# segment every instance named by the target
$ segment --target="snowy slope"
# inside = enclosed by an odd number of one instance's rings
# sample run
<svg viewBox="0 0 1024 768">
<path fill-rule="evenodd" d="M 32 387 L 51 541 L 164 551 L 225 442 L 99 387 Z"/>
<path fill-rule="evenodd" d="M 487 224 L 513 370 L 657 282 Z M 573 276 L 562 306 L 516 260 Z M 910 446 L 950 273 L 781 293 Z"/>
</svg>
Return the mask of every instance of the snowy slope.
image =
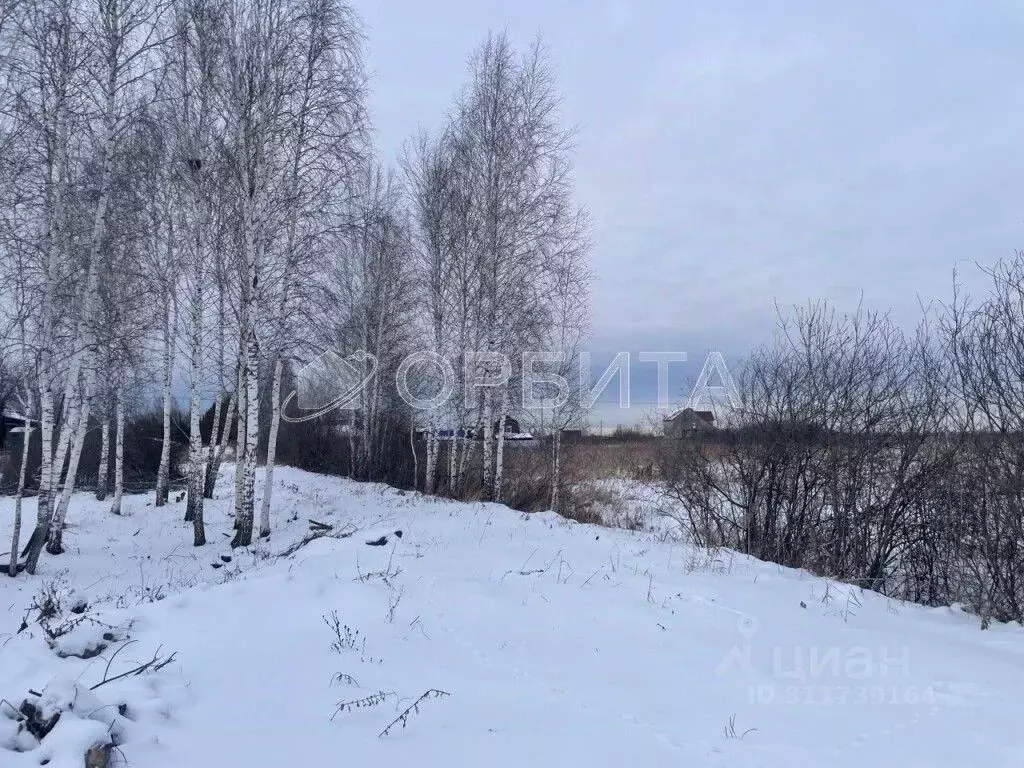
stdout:
<svg viewBox="0 0 1024 768">
<path fill-rule="evenodd" d="M 0 579 L 0 696 L 16 704 L 58 675 L 87 687 L 102 679 L 114 645 L 93 660 L 60 659 L 43 643 L 37 626 L 11 637 L 40 584 L 68 569 L 67 581 L 102 611 L 103 624 L 126 626 L 133 642 L 114 659 L 110 675 L 160 653 L 177 652 L 174 662 L 157 672 L 127 678 L 94 691 L 109 711 L 126 702 L 126 718 L 110 726 L 122 734 L 124 755 L 136 768 L 379 765 L 457 766 L 884 766 L 1024 766 L 1024 735 L 1017 727 L 1024 704 L 1024 631 L 1006 625 L 979 632 L 976 620 L 953 609 L 922 609 L 733 554 L 700 552 L 656 534 L 610 530 L 571 523 L 549 514 L 526 516 L 496 505 L 451 503 L 281 468 L 275 537 L 215 570 L 230 524 L 226 497 L 208 508 L 213 544 L 196 552 L 180 504 L 156 511 L 144 496 L 128 499 L 126 518 L 111 518 L 85 496 L 75 501 L 67 555 L 44 559 L 37 578 Z M 51 766 L 83 764 L 70 726 L 30 752 L 0 751 L 0 767 L 37 766 L 45 751 Z M 350 538 L 316 540 L 286 559 L 273 557 L 307 532 L 307 518 L 359 529 Z M 377 735 L 404 709 L 431 688 L 451 695 L 431 698 L 385 736 Z M 339 650 L 323 617 L 334 612 L 353 635 Z M 336 712 L 337 704 L 386 692 L 381 704 Z M 365 544 L 389 534 L 386 547 Z M 4 724 L 0 744 L 14 739 Z"/>
</svg>

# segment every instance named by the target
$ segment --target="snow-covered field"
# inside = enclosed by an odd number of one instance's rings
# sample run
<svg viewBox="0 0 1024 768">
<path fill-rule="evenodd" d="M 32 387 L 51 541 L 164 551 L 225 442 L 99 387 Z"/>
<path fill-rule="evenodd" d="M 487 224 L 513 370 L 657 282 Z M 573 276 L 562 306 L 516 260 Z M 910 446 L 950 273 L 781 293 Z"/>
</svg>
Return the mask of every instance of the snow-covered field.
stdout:
<svg viewBox="0 0 1024 768">
<path fill-rule="evenodd" d="M 979 631 L 977 620 L 956 610 L 915 607 L 733 554 L 700 552 L 657 533 L 603 529 L 571 523 L 549 514 L 523 515 L 496 505 L 452 503 L 282 468 L 277 473 L 275 537 L 226 563 L 229 495 L 207 506 L 211 545 L 195 551 L 181 503 L 155 510 L 150 497 L 128 497 L 122 519 L 83 495 L 73 504 L 65 556 L 43 559 L 37 577 L 0 578 L 0 696 L 16 707 L 35 689 L 41 704 L 77 701 L 40 746 L 17 732 L 16 721 L 0 715 L 0 766 L 82 766 L 84 747 L 107 732 L 117 733 L 121 758 L 137 768 L 316 766 L 759 766 L 786 768 L 837 766 L 1024 766 L 1024 631 L 1013 625 Z M 58 650 L 84 651 L 105 634 L 118 639 L 92 659 L 59 658 L 36 623 L 17 631 L 40 587 L 61 578 L 90 604 L 78 629 L 55 641 Z M 352 536 L 317 539 L 287 557 L 276 556 L 307 533 L 311 517 Z M 166 666 L 88 689 L 155 656 L 167 660 Z M 388 724 L 427 691 L 436 692 L 385 733 Z M 10 520 L 10 500 L 2 501 L 0 519 Z M 339 703 L 362 699 L 369 704 L 338 709 Z M 387 534 L 384 547 L 365 543 Z"/>
</svg>

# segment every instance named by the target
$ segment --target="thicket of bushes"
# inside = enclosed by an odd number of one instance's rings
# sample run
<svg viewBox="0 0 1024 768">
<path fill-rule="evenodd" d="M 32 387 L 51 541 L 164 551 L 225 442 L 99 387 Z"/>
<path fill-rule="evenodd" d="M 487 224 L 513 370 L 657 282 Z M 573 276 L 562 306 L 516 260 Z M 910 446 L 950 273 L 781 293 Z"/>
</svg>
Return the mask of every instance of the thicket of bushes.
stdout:
<svg viewBox="0 0 1024 768">
<path fill-rule="evenodd" d="M 915 334 L 904 334 L 887 317 L 862 311 L 842 316 L 824 304 L 809 306 L 782 323 L 777 341 L 754 354 L 737 379 L 740 403 L 721 430 L 664 442 L 660 465 L 667 492 L 683 511 L 680 521 L 698 544 L 729 547 L 761 558 L 863 586 L 887 595 L 933 605 L 960 603 L 977 612 L 983 620 L 1024 620 L 1024 365 L 1024 315 L 1024 268 L 1018 259 L 995 270 L 993 294 L 977 305 L 955 302 Z"/>
</svg>

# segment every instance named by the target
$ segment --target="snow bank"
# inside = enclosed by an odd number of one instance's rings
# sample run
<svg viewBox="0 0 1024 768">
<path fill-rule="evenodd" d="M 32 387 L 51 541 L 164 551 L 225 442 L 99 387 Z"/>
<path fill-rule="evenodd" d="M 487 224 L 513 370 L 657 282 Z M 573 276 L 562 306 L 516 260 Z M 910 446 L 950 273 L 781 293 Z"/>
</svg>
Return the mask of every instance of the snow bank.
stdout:
<svg viewBox="0 0 1024 768">
<path fill-rule="evenodd" d="M 90 709 L 116 713 L 121 751 L 137 768 L 367 764 L 435 766 L 689 766 L 752 767 L 1024 765 L 1024 736 L 1016 725 L 1024 700 L 1024 631 L 1008 625 L 980 633 L 974 620 L 957 611 L 893 603 L 880 596 L 726 552 L 702 552 L 656 531 L 626 532 L 570 523 L 551 514 L 524 515 L 496 505 L 451 503 L 281 468 L 275 479 L 275 536 L 248 551 L 231 553 L 215 544 L 195 551 L 179 504 L 156 510 L 145 496 L 125 500 L 131 516 L 112 519 L 85 497 L 75 500 L 66 556 L 43 560 L 39 578 L 0 579 L 0 596 L 10 607 L 0 631 L 13 634 L 0 649 L 0 695 L 17 704 L 33 688 L 63 704 L 102 678 L 118 640 L 94 659 L 58 659 L 35 626 L 14 635 L 39 585 L 62 569 L 101 620 L 129 627 L 132 644 L 113 660 L 110 675 L 144 662 L 158 650 L 178 652 L 173 664 L 100 687 Z M 114 723 L 79 713 L 29 752 L 0 751 L 2 766 L 36 766 L 44 754 L 81 766 L 83 744 Z M 319 538 L 284 558 L 274 557 L 308 535 L 308 517 L 354 533 L 343 538 Z M 227 498 L 211 504 L 209 540 L 226 543 L 231 524 Z M 0 717 L 0 747 L 20 746 L 9 722 Z M 366 546 L 385 535 L 386 546 Z"/>
</svg>

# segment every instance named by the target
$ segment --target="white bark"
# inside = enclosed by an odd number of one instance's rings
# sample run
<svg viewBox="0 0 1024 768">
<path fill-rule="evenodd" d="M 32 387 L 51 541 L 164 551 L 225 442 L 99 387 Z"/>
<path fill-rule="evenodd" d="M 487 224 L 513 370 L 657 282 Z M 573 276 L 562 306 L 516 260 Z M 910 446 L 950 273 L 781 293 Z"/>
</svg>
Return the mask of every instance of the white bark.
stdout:
<svg viewBox="0 0 1024 768">
<path fill-rule="evenodd" d="M 186 492 L 186 511 L 185 520 L 193 522 L 194 546 L 203 546 L 206 542 L 203 513 L 205 457 L 200 426 L 202 410 L 200 387 L 202 374 L 203 316 L 203 282 L 205 278 L 203 266 L 203 254 L 200 247 L 200 236 L 197 232 L 193 282 L 191 287 L 189 328 L 190 346 L 189 402 L 190 424 L 188 486 Z"/>
<path fill-rule="evenodd" d="M 483 441 L 476 439 L 463 438 L 463 443 L 457 476 L 457 482 L 461 485 L 466 475 L 466 469 L 478 447 Z M 480 429 L 478 424 L 475 430 Z M 474 434 L 479 433 L 475 431 Z"/>
<path fill-rule="evenodd" d="M 173 296 L 167 295 L 165 299 L 163 331 L 162 389 L 163 419 L 163 428 L 160 461 L 157 478 L 155 505 L 159 507 L 165 505 L 168 497 L 170 458 L 172 437 L 171 426 L 172 404 L 172 386 L 174 355 L 175 313 Z"/>
<path fill-rule="evenodd" d="M 483 445 L 482 492 L 484 500 L 493 500 L 494 482 L 493 435 L 493 426 L 492 387 L 484 387 L 483 398 L 483 410 L 482 414 L 483 424 Z"/>
<path fill-rule="evenodd" d="M 34 574 L 40 553 L 44 545 L 50 519 L 53 479 L 52 453 L 53 449 L 53 392 L 48 386 L 44 386 L 41 397 L 41 416 L 40 420 L 41 438 L 41 464 L 36 527 L 27 549 L 26 571 L 30 574 Z"/>
<path fill-rule="evenodd" d="M 355 435 L 356 429 L 356 415 L 357 411 L 354 409 L 349 409 L 349 416 L 348 442 L 349 448 L 349 479 L 356 479 L 356 470 L 357 452 Z"/>
<path fill-rule="evenodd" d="M 410 447 L 412 455 L 414 467 L 413 478 L 413 490 L 417 492 L 419 485 L 418 487 L 419 462 L 415 442 L 415 435 L 416 431 L 415 424 L 415 415 L 410 420 Z M 429 447 L 428 449 L 428 457 L 429 455 Z"/>
<path fill-rule="evenodd" d="M 110 201 L 115 144 L 115 101 L 118 87 L 117 74 L 120 63 L 117 59 L 120 29 L 115 18 L 103 18 L 103 27 L 108 36 L 104 44 L 110 48 L 103 51 L 108 69 L 105 75 L 101 138 L 101 164 L 95 207 L 93 211 L 84 294 L 68 382 L 69 387 L 76 387 L 83 364 L 91 353 L 93 334 L 91 329 L 98 292 L 99 258 L 107 227 L 107 218 Z M 55 519 L 51 524 L 51 539 L 48 551 L 54 554 L 61 552 L 60 533 L 70 500 L 69 487 L 73 491 L 78 461 L 88 424 L 88 416 L 94 372 L 90 370 L 86 374 L 87 382 L 81 396 L 75 400 L 75 442 L 60 504 Z M 61 431 L 57 460 L 58 472 L 63 466 L 66 452 L 71 444 L 72 430 L 66 428 Z M 107 7 L 100 9 L 109 13 L 112 9 Z"/>
<path fill-rule="evenodd" d="M 204 475 L 203 492 L 204 498 L 210 498 L 205 491 L 209 484 L 208 479 L 209 473 L 214 470 L 214 465 L 217 460 L 217 453 L 219 449 L 221 426 L 221 421 L 223 413 L 223 392 L 218 392 L 215 400 L 209 446 L 206 456 Z"/>
<path fill-rule="evenodd" d="M 122 385 L 118 385 L 115 391 L 115 442 L 114 493 L 111 508 L 113 514 L 120 515 L 122 503 L 124 471 L 124 437 L 125 415 Z"/>
<path fill-rule="evenodd" d="M 185 520 L 193 522 L 194 546 L 203 546 L 206 542 L 203 513 L 205 456 L 200 429 L 201 409 L 198 382 L 200 375 L 199 351 L 193 347 L 193 356 L 190 368 L 190 385 L 189 389 L 190 417 L 189 469 Z"/>
<path fill-rule="evenodd" d="M 461 425 L 456 423 L 454 432 L 448 446 L 448 494 L 451 498 L 456 496 L 458 487 L 457 478 L 457 471 L 458 465 L 457 460 L 462 438 L 460 437 Z"/>
<path fill-rule="evenodd" d="M 281 399 L 280 395 L 283 372 L 283 362 L 279 355 L 275 361 L 272 384 L 271 397 L 271 423 L 269 433 L 264 484 L 264 494 L 262 498 L 259 537 L 264 538 L 270 536 L 270 514 L 277 441 L 281 418 Z"/>
<path fill-rule="evenodd" d="M 96 500 L 102 501 L 106 498 L 107 489 L 109 462 L 110 420 L 108 413 L 104 413 L 102 421 L 101 432 L 101 449 L 96 492 Z"/>
<path fill-rule="evenodd" d="M 25 130 L 26 145 L 42 159 L 36 180 L 44 236 L 40 253 L 41 296 L 37 347 L 39 351 L 40 424 L 42 456 L 36 527 L 25 550 L 27 572 L 34 575 L 48 528 L 55 485 L 53 462 L 55 411 L 56 359 L 61 330 L 58 290 L 69 271 L 66 199 L 72 176 L 69 154 L 70 142 L 78 116 L 73 108 L 81 94 L 81 80 L 75 77 L 76 64 L 81 53 L 81 41 L 73 11 L 69 3 L 57 3 L 47 6 L 32 4 L 16 6 L 26 14 L 21 18 L 24 35 L 20 74 L 9 68 L 12 84 L 24 88 L 25 97 L 18 102 L 17 119 Z M 28 237 L 36 238 L 34 230 Z"/>
<path fill-rule="evenodd" d="M 551 506 L 552 511 L 559 512 L 560 502 L 561 468 L 561 431 L 556 424 L 552 440 L 552 483 Z"/>
<path fill-rule="evenodd" d="M 94 369 L 90 365 L 84 378 L 78 422 L 70 455 L 67 473 L 58 505 L 52 516 L 48 538 L 47 551 L 55 555 L 63 552 L 62 541 L 62 534 L 71 499 L 76 485 L 78 467 L 86 434 L 88 430 L 94 380 Z"/>
<path fill-rule="evenodd" d="M 100 39 L 99 43 L 101 103 L 99 137 L 101 163 L 92 218 L 84 294 L 70 373 L 70 384 L 76 385 L 81 367 L 86 366 L 81 396 L 78 400 L 78 424 L 61 499 L 51 521 L 47 551 L 58 555 L 62 550 L 62 531 L 75 484 L 77 469 L 88 424 L 96 368 L 86 359 L 91 357 L 95 340 L 92 328 L 99 288 L 100 254 L 107 232 L 108 214 L 112 193 L 112 180 L 117 138 L 118 94 L 121 87 L 120 77 L 126 65 L 126 43 L 131 35 L 132 11 L 115 0 L 101 0 L 96 9 L 99 17 L 96 21 Z M 60 437 L 66 451 L 65 433 L 70 438 L 70 432 L 65 430 Z M 58 453 L 58 467 L 64 462 L 60 447 Z"/>
<path fill-rule="evenodd" d="M 12 577 L 16 576 L 18 572 L 18 555 L 20 544 L 20 537 L 22 521 L 22 502 L 24 494 L 27 467 L 30 448 L 31 422 L 28 416 L 32 409 L 28 408 L 23 423 L 21 458 L 18 483 L 15 496 L 13 529 L 8 570 L 8 575 Z"/>
<path fill-rule="evenodd" d="M 39 557 L 44 545 L 49 526 L 53 483 L 53 464 L 52 460 L 54 411 L 53 393 L 47 382 L 42 387 L 40 424 L 41 436 L 41 453 L 40 488 L 37 498 L 38 504 L 36 526 L 25 552 L 27 556 L 25 570 L 31 575 L 35 574 Z"/>
<path fill-rule="evenodd" d="M 499 415 L 500 420 L 497 437 L 493 500 L 496 502 L 500 502 L 502 498 L 504 467 L 503 463 L 504 455 L 506 424 L 508 404 L 508 386 L 502 387 L 501 403 L 501 407 Z"/>
<path fill-rule="evenodd" d="M 239 511 L 236 521 L 236 533 L 231 546 L 250 546 L 254 519 L 254 497 L 259 429 L 258 418 L 258 347 L 254 330 L 250 330 L 246 347 L 245 361 L 246 367 L 246 418 L 245 451 L 242 459 L 241 498 Z"/>
<path fill-rule="evenodd" d="M 236 393 L 232 392 L 223 413 L 223 425 L 220 435 L 219 444 L 214 447 L 215 453 L 206 474 L 204 485 L 204 497 L 212 499 L 214 495 L 215 485 L 224 456 L 226 452 L 231 432 L 231 425 L 236 403 Z"/>
<path fill-rule="evenodd" d="M 243 470 L 247 433 L 247 378 L 244 366 L 240 365 L 238 370 L 237 383 L 238 397 L 236 415 L 237 413 L 235 460 L 235 495 L 234 502 L 235 528 L 238 527 L 242 506 Z"/>
<path fill-rule="evenodd" d="M 424 492 L 431 495 L 434 494 L 438 444 L 437 425 L 436 415 L 433 411 L 430 416 L 426 437 L 426 459 L 424 485 Z M 416 457 L 414 445 L 414 458 Z"/>
<path fill-rule="evenodd" d="M 50 505 L 54 505 L 57 497 L 57 493 L 61 486 L 71 438 L 77 428 L 77 422 L 79 411 L 78 394 L 76 388 L 79 383 L 79 357 L 77 352 L 73 355 L 59 412 L 55 414 L 54 425 L 57 441 L 53 464 L 53 484 L 50 489 Z"/>
<path fill-rule="evenodd" d="M 257 320 L 258 254 L 256 201 L 248 194 L 243 201 L 242 241 L 242 307 L 239 338 L 241 345 L 241 368 L 243 375 L 244 408 L 240 402 L 239 417 L 245 428 L 243 441 L 240 431 L 236 471 L 235 532 L 231 547 L 251 545 L 254 518 L 256 457 L 258 438 L 258 405 L 259 348 L 256 334 Z"/>
</svg>

